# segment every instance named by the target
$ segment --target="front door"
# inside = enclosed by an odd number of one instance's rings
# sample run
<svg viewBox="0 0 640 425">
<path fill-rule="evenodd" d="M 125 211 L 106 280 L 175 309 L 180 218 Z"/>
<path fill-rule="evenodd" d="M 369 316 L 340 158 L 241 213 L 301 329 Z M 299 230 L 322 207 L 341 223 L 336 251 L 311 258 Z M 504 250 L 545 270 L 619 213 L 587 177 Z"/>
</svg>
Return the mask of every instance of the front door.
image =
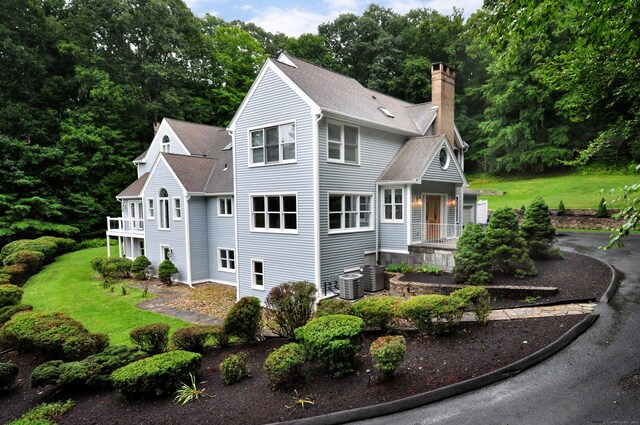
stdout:
<svg viewBox="0 0 640 425">
<path fill-rule="evenodd" d="M 440 236 L 441 212 L 441 196 L 425 195 L 424 204 L 425 228 L 425 238 L 427 242 L 436 241 Z"/>
</svg>

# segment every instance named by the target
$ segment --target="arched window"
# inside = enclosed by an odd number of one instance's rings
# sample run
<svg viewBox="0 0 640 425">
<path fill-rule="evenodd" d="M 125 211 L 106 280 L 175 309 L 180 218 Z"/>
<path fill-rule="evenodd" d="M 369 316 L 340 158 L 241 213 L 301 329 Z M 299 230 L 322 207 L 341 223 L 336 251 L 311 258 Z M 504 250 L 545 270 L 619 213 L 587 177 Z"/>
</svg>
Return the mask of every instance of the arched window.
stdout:
<svg viewBox="0 0 640 425">
<path fill-rule="evenodd" d="M 162 146 L 161 148 L 162 152 L 166 152 L 169 153 L 170 151 L 170 140 L 168 136 L 166 134 L 163 138 L 162 142 Z"/>
<path fill-rule="evenodd" d="M 165 188 L 161 188 L 159 192 L 159 209 L 160 207 L 159 228 L 162 229 L 169 229 L 170 225 L 169 224 L 169 196 L 167 191 Z"/>
</svg>

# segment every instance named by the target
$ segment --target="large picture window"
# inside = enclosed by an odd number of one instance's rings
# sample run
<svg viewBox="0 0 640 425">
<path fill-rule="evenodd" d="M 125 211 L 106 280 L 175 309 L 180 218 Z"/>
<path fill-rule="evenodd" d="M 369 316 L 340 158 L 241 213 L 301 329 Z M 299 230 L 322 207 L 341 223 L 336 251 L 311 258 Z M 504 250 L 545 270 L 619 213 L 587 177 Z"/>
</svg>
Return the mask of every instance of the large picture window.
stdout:
<svg viewBox="0 0 640 425">
<path fill-rule="evenodd" d="M 371 195 L 347 194 L 329 194 L 329 231 L 369 230 L 373 229 L 371 214 Z"/>
<path fill-rule="evenodd" d="M 160 229 L 170 229 L 169 219 L 170 211 L 168 192 L 163 187 L 159 192 L 159 220 L 158 224 Z"/>
<path fill-rule="evenodd" d="M 327 125 L 328 151 L 327 155 L 329 161 L 357 164 L 359 163 L 359 130 L 357 127 L 329 122 Z"/>
<path fill-rule="evenodd" d="M 292 162 L 296 161 L 296 141 L 295 122 L 278 125 L 250 131 L 250 161 L 251 165 L 255 165 L 274 164 Z"/>
<path fill-rule="evenodd" d="M 403 222 L 403 188 L 389 188 L 383 190 L 383 197 L 382 201 L 383 205 L 383 221 L 392 222 Z"/>
<path fill-rule="evenodd" d="M 289 232 L 293 233 L 297 232 L 297 195 L 255 195 L 251 197 L 252 199 L 252 229 L 259 230 L 281 232 Z"/>
</svg>

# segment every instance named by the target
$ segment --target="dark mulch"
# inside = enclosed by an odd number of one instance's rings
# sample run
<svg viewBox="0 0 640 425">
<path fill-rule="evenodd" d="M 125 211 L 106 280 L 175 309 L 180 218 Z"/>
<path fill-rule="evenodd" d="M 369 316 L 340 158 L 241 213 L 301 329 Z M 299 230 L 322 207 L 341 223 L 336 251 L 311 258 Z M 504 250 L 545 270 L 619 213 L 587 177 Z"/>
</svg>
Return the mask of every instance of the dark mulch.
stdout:
<svg viewBox="0 0 640 425">
<path fill-rule="evenodd" d="M 535 261 L 538 272 L 538 276 L 519 279 L 502 274 L 496 274 L 491 285 L 502 285 L 552 287 L 558 287 L 557 295 L 543 297 L 533 302 L 527 302 L 517 299 L 496 299 L 492 304 L 492 308 L 509 308 L 521 306 L 541 305 L 545 304 L 590 301 L 597 301 L 605 292 L 610 282 L 611 277 L 611 270 L 607 265 L 591 257 L 567 252 L 562 252 L 564 259 L 549 259 Z M 443 284 L 454 284 L 453 275 L 448 273 L 437 276 L 424 273 L 410 273 L 402 277 L 401 281 Z"/>
<path fill-rule="evenodd" d="M 172 397 L 128 402 L 113 391 L 97 391 L 78 388 L 62 390 L 50 387 L 36 390 L 29 388 L 29 379 L 32 369 L 46 359 L 38 355 L 13 352 L 0 356 L 0 361 L 12 361 L 20 366 L 19 380 L 12 390 L 0 394 L 0 424 L 17 417 L 39 403 L 73 398 L 77 405 L 61 420 L 62 424 L 156 424 L 187 422 L 193 424 L 257 424 L 289 420 L 386 402 L 434 389 L 487 373 L 527 356 L 554 341 L 585 316 L 578 315 L 560 317 L 492 322 L 484 327 L 474 323 L 463 323 L 456 334 L 444 337 L 421 337 L 413 333 L 407 333 L 407 355 L 396 380 L 381 383 L 374 378 L 370 384 L 366 369 L 373 369 L 368 353 L 369 345 L 379 334 L 367 333 L 357 373 L 341 379 L 334 378 L 308 364 L 306 383 L 296 388 L 299 395 L 316 402 L 303 410 L 295 404 L 293 389 L 272 391 L 260 369 L 269 352 L 285 342 L 279 339 L 271 339 L 252 347 L 235 346 L 224 350 L 214 350 L 205 355 L 198 379 L 205 382 L 199 385 L 211 396 L 183 406 L 174 405 Z M 598 298 L 605 292 L 611 278 L 609 269 L 597 261 L 574 254 L 565 254 L 565 260 L 548 260 L 537 264 L 540 274 L 536 278 L 515 281 L 497 276 L 496 283 L 559 286 L 571 299 Z M 224 356 L 243 350 L 248 351 L 253 377 L 231 386 L 224 386 L 217 366 Z"/>
</svg>

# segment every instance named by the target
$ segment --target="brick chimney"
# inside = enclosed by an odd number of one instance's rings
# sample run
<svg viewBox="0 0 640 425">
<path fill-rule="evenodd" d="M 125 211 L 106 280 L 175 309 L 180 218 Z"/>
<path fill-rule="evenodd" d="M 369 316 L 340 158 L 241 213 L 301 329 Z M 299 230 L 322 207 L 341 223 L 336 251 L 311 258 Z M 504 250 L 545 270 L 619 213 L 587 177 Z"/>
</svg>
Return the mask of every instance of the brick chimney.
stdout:
<svg viewBox="0 0 640 425">
<path fill-rule="evenodd" d="M 454 127 L 455 111 L 454 107 L 455 91 L 455 71 L 443 63 L 434 63 L 431 68 L 432 86 L 432 105 L 437 106 L 438 108 L 435 124 L 434 133 L 436 135 L 445 134 L 450 142 L 451 146 L 455 148 L 455 132 Z"/>
</svg>

